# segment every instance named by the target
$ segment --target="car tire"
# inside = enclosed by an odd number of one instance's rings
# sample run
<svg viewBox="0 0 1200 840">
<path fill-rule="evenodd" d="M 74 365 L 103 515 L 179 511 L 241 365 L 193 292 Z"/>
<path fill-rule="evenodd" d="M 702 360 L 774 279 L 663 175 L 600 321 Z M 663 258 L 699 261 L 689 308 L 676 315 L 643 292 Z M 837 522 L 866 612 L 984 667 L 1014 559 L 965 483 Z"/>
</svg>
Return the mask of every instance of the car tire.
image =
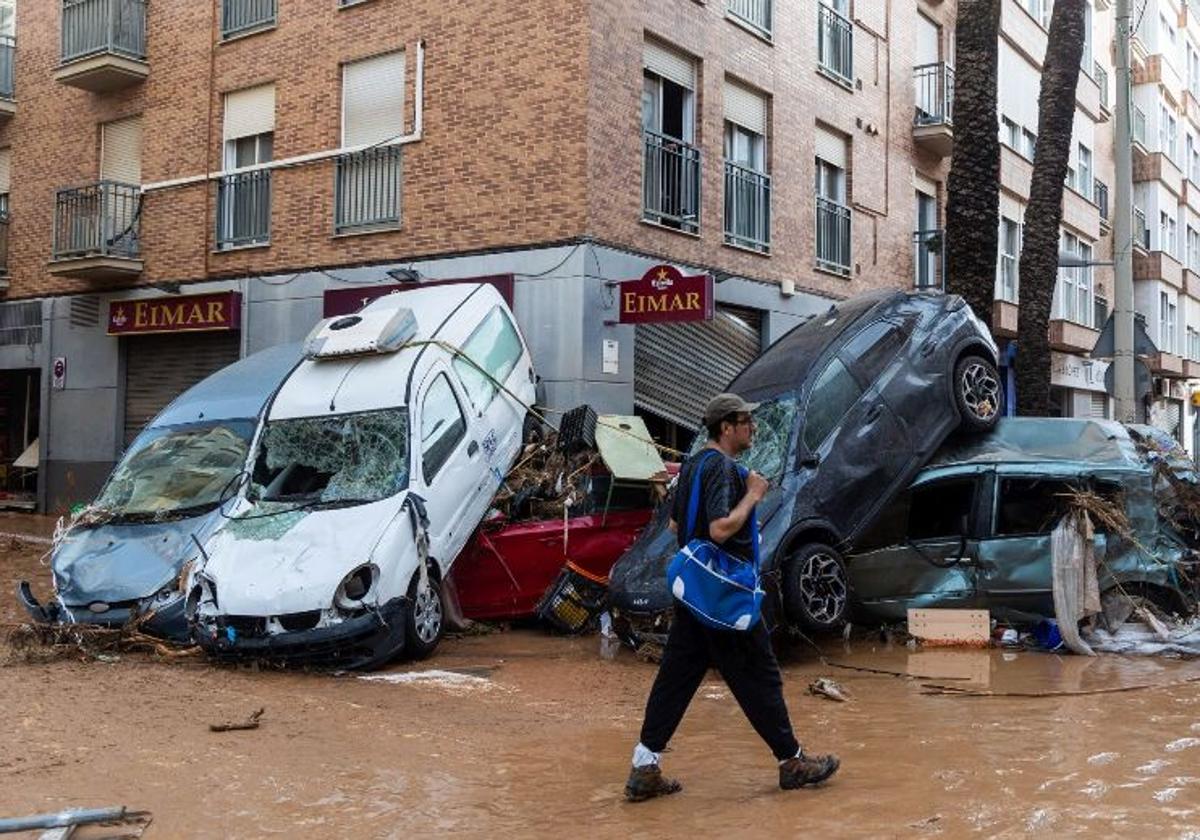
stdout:
<svg viewBox="0 0 1200 840">
<path fill-rule="evenodd" d="M 975 355 L 966 355 L 954 367 L 953 380 L 954 398 L 961 420 L 961 428 L 966 431 L 976 433 L 991 431 L 996 426 L 1001 415 L 1003 396 L 1000 375 L 995 365 L 988 359 Z"/>
<path fill-rule="evenodd" d="M 785 614 L 789 624 L 799 628 L 822 633 L 837 631 L 845 624 L 849 609 L 849 584 L 845 563 L 840 553 L 828 545 L 820 543 L 810 543 L 802 546 L 789 557 L 784 570 L 783 589 Z"/>
<path fill-rule="evenodd" d="M 428 588 L 423 592 L 419 592 L 420 574 L 415 575 L 409 589 L 409 605 L 405 612 L 405 653 L 408 659 L 418 660 L 428 658 L 437 647 L 444 633 L 445 627 L 445 611 L 443 603 L 440 583 L 431 570 L 428 579 Z"/>
</svg>

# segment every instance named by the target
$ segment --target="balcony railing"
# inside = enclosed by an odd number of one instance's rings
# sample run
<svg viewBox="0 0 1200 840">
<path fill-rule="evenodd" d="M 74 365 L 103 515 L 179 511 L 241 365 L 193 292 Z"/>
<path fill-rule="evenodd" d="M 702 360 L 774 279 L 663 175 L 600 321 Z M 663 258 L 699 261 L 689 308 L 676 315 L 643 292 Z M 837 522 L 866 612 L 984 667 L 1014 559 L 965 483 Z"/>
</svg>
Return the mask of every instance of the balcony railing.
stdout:
<svg viewBox="0 0 1200 840">
<path fill-rule="evenodd" d="M 229 38 L 238 34 L 270 26 L 275 24 L 277 11 L 276 0 L 222 0 L 222 38 Z"/>
<path fill-rule="evenodd" d="M 15 38 L 11 36 L 0 36 L 0 98 L 11 100 L 14 98 L 14 71 L 15 49 Z"/>
<path fill-rule="evenodd" d="M 747 24 L 765 36 L 770 37 L 772 26 L 772 0 L 727 0 L 727 10 L 730 15 Z"/>
<path fill-rule="evenodd" d="M 146 0 L 62 0 L 61 62 L 66 63 L 98 54 L 111 53 L 142 61 L 146 60 Z"/>
<path fill-rule="evenodd" d="M 95 184 L 77 188 L 58 190 L 56 198 L 53 246 L 53 258 L 59 260 L 93 257 L 112 257 L 137 260 L 140 253 L 140 222 L 142 199 L 140 187 L 111 181 L 102 181 Z"/>
<path fill-rule="evenodd" d="M 402 147 L 390 145 L 339 156 L 336 163 L 336 175 L 335 232 L 395 228 L 400 222 L 402 171 Z"/>
<path fill-rule="evenodd" d="M 914 286 L 918 289 L 944 289 L 944 262 L 945 256 L 944 233 L 942 229 L 914 231 Z"/>
<path fill-rule="evenodd" d="M 952 125 L 952 118 L 954 87 L 954 69 L 943 62 L 915 66 L 914 71 L 916 106 L 914 120 L 915 125 Z"/>
<path fill-rule="evenodd" d="M 1146 224 L 1145 214 L 1140 208 L 1134 207 L 1133 211 L 1132 234 L 1134 245 L 1142 248 L 1148 251 L 1150 247 L 1150 231 Z"/>
<path fill-rule="evenodd" d="M 1108 186 L 1103 182 L 1096 178 L 1094 181 L 1093 202 L 1098 206 L 1099 210 L 1100 219 L 1106 223 L 1109 219 L 1109 195 Z"/>
<path fill-rule="evenodd" d="M 822 197 L 816 197 L 816 263 L 818 268 L 842 274 L 849 274 L 851 267 L 851 212 L 848 207 Z"/>
<path fill-rule="evenodd" d="M 1108 76 L 1107 72 L 1100 62 L 1096 61 L 1094 65 L 1094 77 L 1099 89 L 1099 103 L 1102 108 L 1108 109 L 1109 105 L 1108 83 Z"/>
<path fill-rule="evenodd" d="M 1133 141 L 1145 146 L 1146 142 L 1146 117 L 1144 112 L 1139 107 L 1133 106 L 1132 123 L 1131 131 Z"/>
<path fill-rule="evenodd" d="M 818 61 L 821 69 L 845 84 L 850 85 L 853 80 L 853 26 L 849 20 L 830 7 L 818 1 Z"/>
<path fill-rule="evenodd" d="M 766 252 L 770 249 L 770 213 L 771 181 L 767 174 L 726 161 L 725 166 L 725 216 L 724 223 L 725 239 L 727 243 Z"/>
<path fill-rule="evenodd" d="M 222 177 L 218 184 L 217 221 L 217 247 L 221 249 L 266 244 L 270 237 L 271 193 L 271 170 L 258 170 Z"/>
<path fill-rule="evenodd" d="M 646 220 L 693 233 L 698 232 L 699 224 L 701 170 L 699 150 L 684 142 L 654 132 L 644 131 L 643 184 L 643 216 Z"/>
</svg>

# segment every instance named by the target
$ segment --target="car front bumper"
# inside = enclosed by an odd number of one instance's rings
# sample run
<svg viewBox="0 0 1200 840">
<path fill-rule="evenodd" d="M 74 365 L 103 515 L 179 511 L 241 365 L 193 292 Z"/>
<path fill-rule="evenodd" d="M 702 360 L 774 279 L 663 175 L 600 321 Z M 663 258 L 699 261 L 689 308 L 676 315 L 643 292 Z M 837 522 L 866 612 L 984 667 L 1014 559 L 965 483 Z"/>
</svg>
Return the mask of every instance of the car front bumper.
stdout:
<svg viewBox="0 0 1200 840">
<path fill-rule="evenodd" d="M 34 622 L 50 624 L 57 623 L 87 625 L 118 630 L 138 620 L 137 631 L 173 642 L 186 643 L 190 641 L 184 610 L 184 599 L 181 595 L 152 609 L 125 606 L 112 608 L 100 613 L 94 612 L 86 606 L 67 606 L 55 599 L 43 605 L 36 599 L 28 582 L 22 581 L 17 588 L 17 598 Z"/>
</svg>

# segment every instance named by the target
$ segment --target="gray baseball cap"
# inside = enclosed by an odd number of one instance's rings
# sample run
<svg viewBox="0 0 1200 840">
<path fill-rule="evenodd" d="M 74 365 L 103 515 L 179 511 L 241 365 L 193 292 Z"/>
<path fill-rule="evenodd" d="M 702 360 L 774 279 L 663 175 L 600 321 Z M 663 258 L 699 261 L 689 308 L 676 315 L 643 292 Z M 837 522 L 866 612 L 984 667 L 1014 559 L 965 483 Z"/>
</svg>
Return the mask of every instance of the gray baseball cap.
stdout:
<svg viewBox="0 0 1200 840">
<path fill-rule="evenodd" d="M 729 415 L 741 413 L 751 413 L 759 407 L 760 403 L 747 402 L 737 395 L 730 393 L 721 393 L 714 397 L 706 406 L 703 420 L 706 427 L 713 425 Z"/>
</svg>

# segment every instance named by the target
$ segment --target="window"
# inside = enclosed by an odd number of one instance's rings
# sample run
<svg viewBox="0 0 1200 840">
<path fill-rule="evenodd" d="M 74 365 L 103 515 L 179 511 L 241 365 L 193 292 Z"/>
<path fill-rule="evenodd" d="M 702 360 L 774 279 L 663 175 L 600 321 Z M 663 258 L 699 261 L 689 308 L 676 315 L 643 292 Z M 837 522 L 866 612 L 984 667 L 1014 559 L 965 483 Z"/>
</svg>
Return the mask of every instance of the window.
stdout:
<svg viewBox="0 0 1200 840">
<path fill-rule="evenodd" d="M 1187 48 L 1188 80 L 1188 88 L 1194 97 L 1200 100 L 1200 52 L 1189 42 Z"/>
<path fill-rule="evenodd" d="M 1002 116 L 1001 121 L 1001 141 L 1014 150 L 1020 152 L 1021 148 L 1021 128 L 1015 121 L 1006 116 Z"/>
<path fill-rule="evenodd" d="M 1093 267 L 1089 265 L 1060 267 L 1054 308 L 1061 318 L 1089 327 L 1094 327 L 1095 313 L 1093 282 Z M 1060 246 L 1062 252 L 1074 258 L 1080 263 L 1092 263 L 1093 247 L 1070 232 L 1063 231 L 1061 235 Z"/>
<path fill-rule="evenodd" d="M 342 148 L 369 147 L 361 150 L 340 155 L 336 162 L 335 232 L 396 228 L 400 222 L 401 182 L 401 147 L 393 143 L 405 134 L 404 120 L 405 53 L 395 52 L 342 65 Z"/>
<path fill-rule="evenodd" d="M 497 305 L 467 340 L 461 349 L 466 358 L 457 355 L 452 363 L 462 382 L 469 398 L 476 409 L 482 412 L 491 402 L 499 390 L 499 384 L 504 384 L 524 354 L 524 347 L 514 325 L 504 311 Z"/>
<path fill-rule="evenodd" d="M 1093 10 L 1090 2 L 1084 2 L 1084 42 L 1081 60 L 1081 69 L 1090 77 L 1095 75 L 1095 63 L 1093 57 Z"/>
<path fill-rule="evenodd" d="M 1017 222 L 1007 217 L 1002 217 L 999 240 L 1000 244 L 1000 253 L 997 298 L 1012 303 L 1017 303 L 1019 291 L 1018 272 L 1018 263 L 1021 237 L 1020 226 Z"/>
<path fill-rule="evenodd" d="M 276 20 L 276 0 L 222 0 L 222 38 L 229 38 L 235 35 L 273 26 Z"/>
<path fill-rule="evenodd" d="M 818 0 L 818 41 L 817 50 L 819 71 L 846 86 L 851 86 L 853 79 L 853 27 L 849 18 L 849 0 Z"/>
<path fill-rule="evenodd" d="M 696 62 L 689 56 L 653 41 L 645 41 L 644 48 L 642 119 L 644 152 L 643 167 L 643 219 L 693 233 L 699 230 L 700 201 L 700 152 L 694 145 L 695 115 Z"/>
<path fill-rule="evenodd" d="M 265 244 L 269 241 L 271 200 L 270 170 L 257 168 L 239 172 L 233 170 L 256 167 L 273 159 L 273 145 L 275 90 L 272 84 L 230 93 L 225 96 L 223 133 L 225 170 L 234 172 L 221 178 L 218 184 L 217 235 L 218 248 Z"/>
<path fill-rule="evenodd" d="M 1019 150 L 1028 160 L 1034 160 L 1037 140 L 1037 135 L 1028 129 L 1022 129 L 1022 145 Z"/>
<path fill-rule="evenodd" d="M 1177 161 L 1177 150 L 1176 146 L 1177 134 L 1177 123 L 1174 116 L 1165 104 L 1160 104 L 1160 123 L 1159 127 L 1160 135 L 1160 151 L 1173 161 Z"/>
<path fill-rule="evenodd" d="M 1165 211 L 1160 211 L 1159 246 L 1160 250 L 1174 257 L 1178 256 L 1177 243 L 1177 220 Z"/>
<path fill-rule="evenodd" d="M 904 345 L 906 332 L 901 326 L 889 321 L 877 321 L 865 327 L 847 342 L 840 354 L 864 388 L 869 388 L 882 373 Z"/>
<path fill-rule="evenodd" d="M 15 36 L 15 23 L 16 21 L 15 0 L 0 0 L 0 36 L 10 38 Z"/>
<path fill-rule="evenodd" d="M 827 365 L 813 387 L 807 403 L 804 442 L 809 451 L 815 453 L 858 399 L 862 392 L 844 364 L 839 359 L 833 359 Z"/>
<path fill-rule="evenodd" d="M 976 481 L 970 479 L 960 479 L 933 483 L 912 490 L 907 533 L 909 539 L 913 541 L 947 539 L 958 539 L 966 535 L 973 504 Z"/>
<path fill-rule="evenodd" d="M 1186 153 L 1186 158 L 1184 162 L 1185 170 L 1184 175 L 1195 184 L 1200 185 L 1200 149 L 1197 148 L 1195 137 L 1188 131 L 1185 141 Z"/>
<path fill-rule="evenodd" d="M 1186 230 L 1187 244 L 1187 268 L 1195 272 L 1200 273 L 1200 232 L 1189 225 Z"/>
<path fill-rule="evenodd" d="M 1077 489 L 1079 484 L 1043 479 L 1005 478 L 1000 481 L 1000 493 L 997 508 L 997 520 L 995 532 L 997 536 L 1019 536 L 1049 534 L 1067 509 L 1067 499 L 1063 497 Z"/>
<path fill-rule="evenodd" d="M 1091 200 L 1093 195 L 1093 181 L 1092 156 L 1091 150 L 1080 142 L 1077 147 L 1078 157 L 1077 184 L 1075 189 L 1087 199 Z"/>
<path fill-rule="evenodd" d="M 817 156 L 815 160 L 816 247 L 816 264 L 818 268 L 842 274 L 849 274 L 851 267 L 851 213 L 847 200 L 847 183 L 845 166 L 848 156 L 846 139 L 818 126 L 817 135 Z"/>
<path fill-rule="evenodd" d="M 1160 292 L 1160 301 L 1159 348 L 1163 353 L 1178 354 L 1176 343 L 1176 324 L 1178 315 L 1177 304 L 1170 297 L 1167 292 Z"/>
<path fill-rule="evenodd" d="M 725 122 L 724 145 L 725 169 L 725 213 L 724 226 L 726 243 L 766 252 L 770 246 L 770 179 L 766 172 L 766 143 L 768 104 L 765 96 L 731 80 L 725 80 Z"/>
<path fill-rule="evenodd" d="M 1200 332 L 1191 327 L 1187 327 L 1187 343 L 1188 341 L 1187 352 L 1188 358 L 1193 361 L 1200 361 Z"/>
<path fill-rule="evenodd" d="M 943 250 L 943 233 L 938 227 L 938 213 L 936 195 L 926 191 L 936 189 L 933 185 L 915 190 L 916 212 L 916 230 L 914 236 L 914 284 L 916 288 L 942 288 L 941 262 Z"/>
<path fill-rule="evenodd" d="M 769 38 L 772 26 L 772 0 L 727 0 L 726 10 L 729 15 L 742 22 L 747 24 L 756 31 Z"/>
<path fill-rule="evenodd" d="M 439 373 L 427 391 L 422 406 L 421 427 L 422 468 L 425 485 L 429 486 L 466 435 L 466 422 L 459 402 L 445 373 Z"/>
</svg>

